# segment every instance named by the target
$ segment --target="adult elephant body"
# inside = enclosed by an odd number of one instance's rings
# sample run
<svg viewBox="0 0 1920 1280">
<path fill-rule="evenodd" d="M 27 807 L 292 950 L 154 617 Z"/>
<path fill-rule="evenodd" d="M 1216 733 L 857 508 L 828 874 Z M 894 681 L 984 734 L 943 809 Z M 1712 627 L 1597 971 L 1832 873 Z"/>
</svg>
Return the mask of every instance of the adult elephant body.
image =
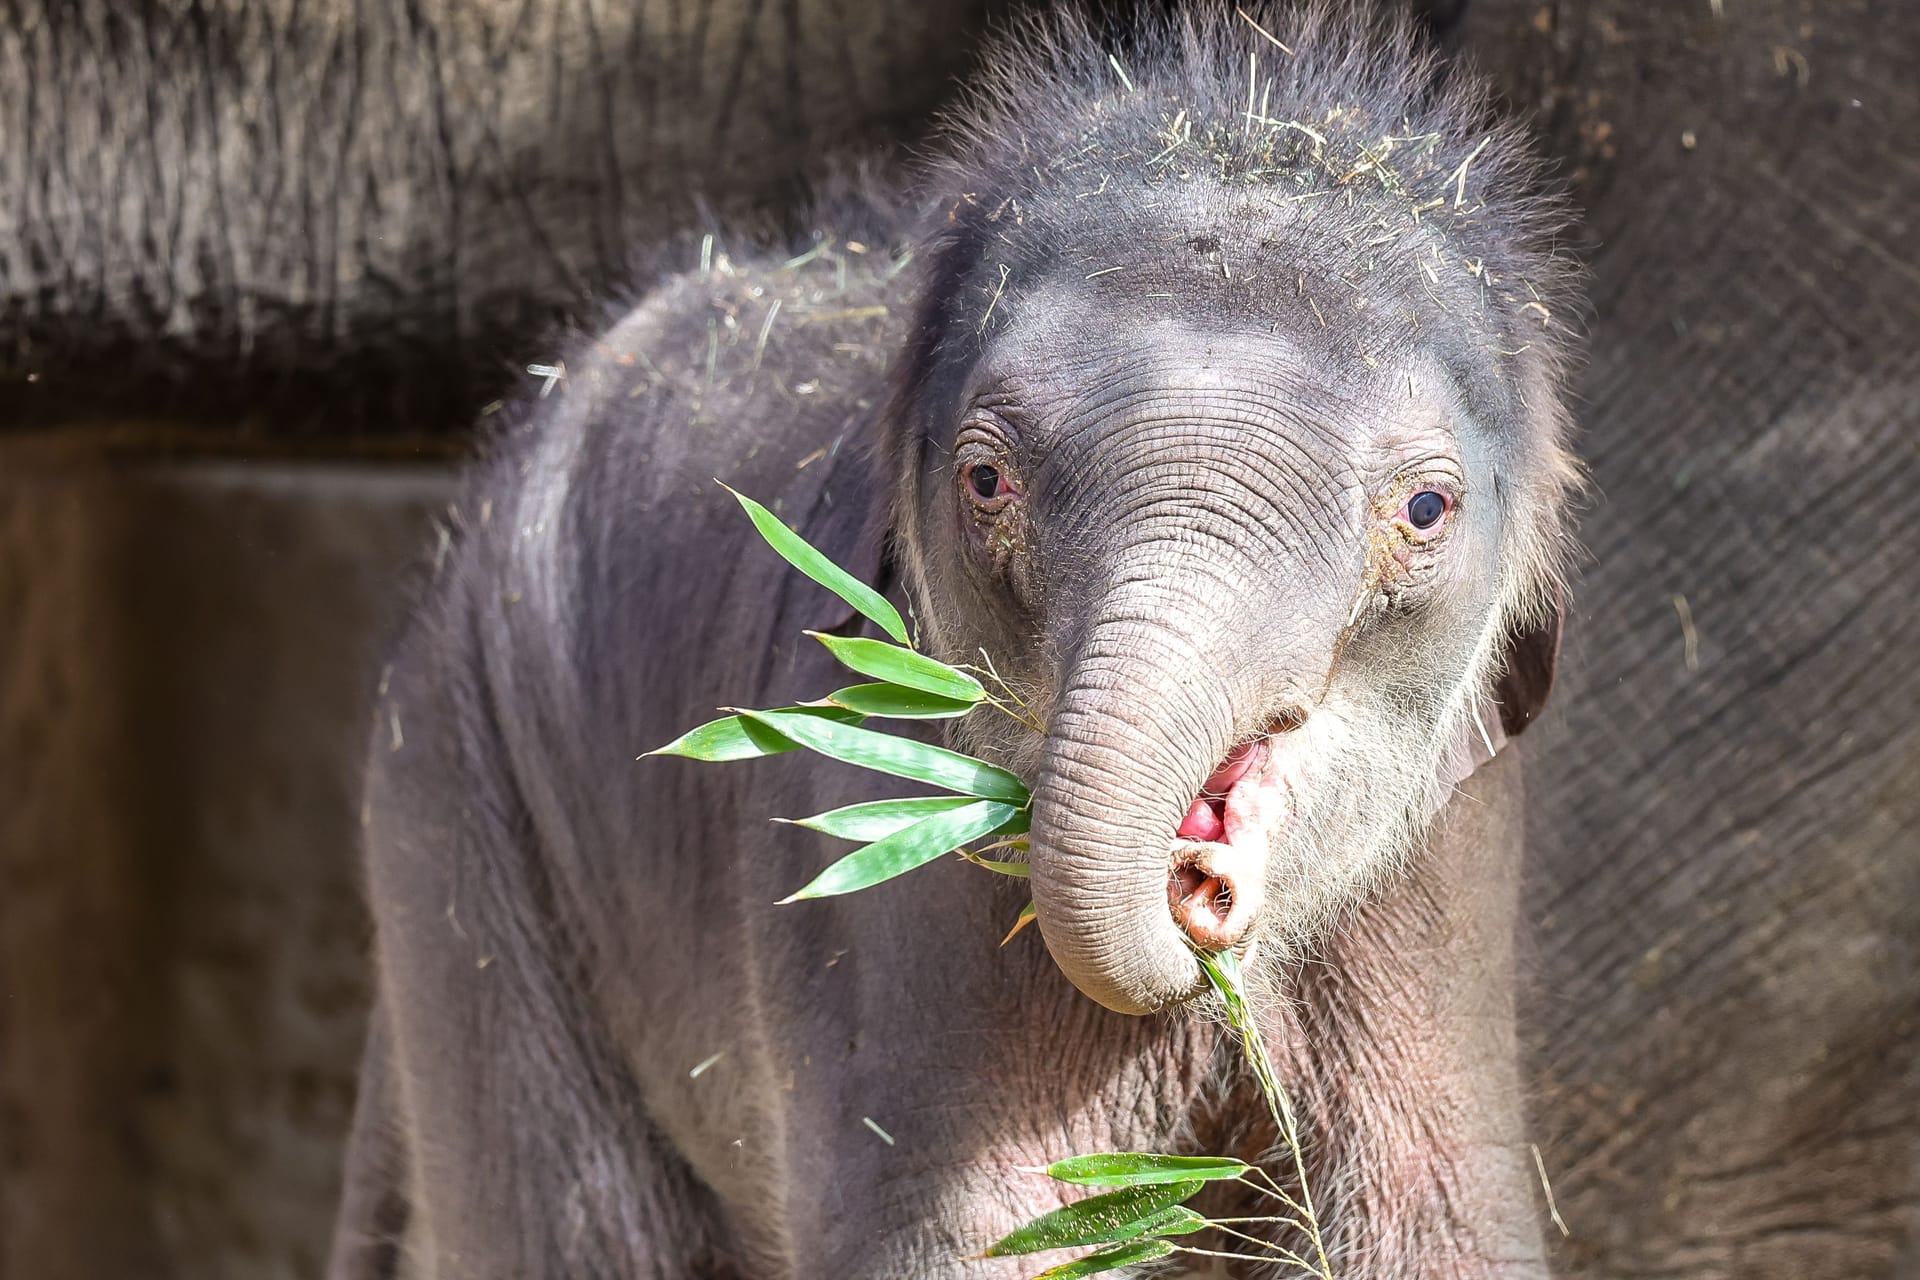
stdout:
<svg viewBox="0 0 1920 1280">
<path fill-rule="evenodd" d="M 1920 100 L 1899 86 L 1920 59 L 1920 15 L 1903 5 L 1730 4 L 1719 10 L 1597 0 L 1551 6 L 1477 0 L 1453 36 L 1543 118 L 1574 179 L 1593 241 L 1593 328 L 1581 446 L 1596 488 L 1562 681 L 1532 771 L 1522 999 L 1534 1128 L 1572 1235 L 1556 1246 L 1570 1275 L 1888 1276 L 1913 1268 L 1920 1121 L 1920 740 L 1910 569 L 1920 549 L 1913 494 L 1920 397 L 1919 172 L 1894 155 L 1920 125 Z"/>
</svg>

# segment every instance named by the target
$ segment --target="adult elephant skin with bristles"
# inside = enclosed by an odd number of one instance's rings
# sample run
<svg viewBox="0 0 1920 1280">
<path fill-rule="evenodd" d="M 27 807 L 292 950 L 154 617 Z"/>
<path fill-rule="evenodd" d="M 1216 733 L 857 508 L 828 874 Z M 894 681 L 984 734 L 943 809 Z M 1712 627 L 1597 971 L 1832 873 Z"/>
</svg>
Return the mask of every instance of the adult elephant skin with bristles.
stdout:
<svg viewBox="0 0 1920 1280">
<path fill-rule="evenodd" d="M 1920 132 L 1920 96 L 1900 88 L 1920 58 L 1920 11 L 1909 5 L 1806 6 L 1791 0 L 1692 6 L 1645 0 L 1473 0 L 1449 38 L 1537 114 L 1583 209 L 1592 278 L 1589 364 L 1578 385 L 1592 505 L 1581 520 L 1583 558 L 1553 710 L 1532 732 L 1519 998 L 1530 1125 L 1568 1233 L 1548 1227 L 1556 1269 L 1567 1276 L 1876 1280 L 1920 1274 L 1920 670 L 1915 664 L 1916 432 L 1920 427 L 1920 275 L 1915 272 L 1920 180 L 1905 140 Z"/>
</svg>

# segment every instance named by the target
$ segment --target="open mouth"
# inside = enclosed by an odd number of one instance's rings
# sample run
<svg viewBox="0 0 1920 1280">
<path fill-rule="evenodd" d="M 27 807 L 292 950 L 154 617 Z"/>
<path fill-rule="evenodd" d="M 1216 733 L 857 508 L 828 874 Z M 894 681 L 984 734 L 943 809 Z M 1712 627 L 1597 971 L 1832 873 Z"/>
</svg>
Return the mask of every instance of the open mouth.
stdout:
<svg viewBox="0 0 1920 1280">
<path fill-rule="evenodd" d="M 1293 798 L 1269 733 L 1235 748 L 1208 778 L 1177 829 L 1168 881 L 1169 902 L 1177 922 L 1195 943 L 1209 950 L 1225 949 L 1242 941 L 1259 911 L 1270 847 L 1293 814 Z"/>
</svg>

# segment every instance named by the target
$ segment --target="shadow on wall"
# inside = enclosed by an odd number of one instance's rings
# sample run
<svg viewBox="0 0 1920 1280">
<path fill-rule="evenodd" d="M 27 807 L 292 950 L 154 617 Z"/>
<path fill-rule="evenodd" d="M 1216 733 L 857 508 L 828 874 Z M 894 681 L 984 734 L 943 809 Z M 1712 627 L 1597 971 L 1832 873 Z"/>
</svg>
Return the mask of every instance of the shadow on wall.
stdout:
<svg viewBox="0 0 1920 1280">
<path fill-rule="evenodd" d="M 313 1277 L 323 1268 L 367 1000 L 369 934 L 357 882 L 357 764 L 380 651 L 432 542 L 428 520 L 452 492 L 449 471 L 420 468 L 111 462 L 15 440 L 0 442 L 0 991 L 0 1274 L 58 1280 L 114 1276 Z"/>
</svg>

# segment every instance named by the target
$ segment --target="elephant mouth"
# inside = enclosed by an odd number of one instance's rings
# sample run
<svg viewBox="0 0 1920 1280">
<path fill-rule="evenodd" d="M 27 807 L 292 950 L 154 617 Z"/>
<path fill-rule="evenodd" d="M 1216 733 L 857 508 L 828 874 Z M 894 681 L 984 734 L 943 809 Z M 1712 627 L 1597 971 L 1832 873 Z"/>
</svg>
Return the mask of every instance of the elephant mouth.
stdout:
<svg viewBox="0 0 1920 1280">
<path fill-rule="evenodd" d="M 1265 874 L 1272 847 L 1291 821 L 1296 804 L 1282 752 L 1276 749 L 1275 734 L 1295 720 L 1234 749 L 1207 779 L 1175 833 L 1168 882 L 1169 903 L 1177 923 L 1194 943 L 1206 950 L 1223 950 L 1244 941 L 1263 904 Z"/>
</svg>

